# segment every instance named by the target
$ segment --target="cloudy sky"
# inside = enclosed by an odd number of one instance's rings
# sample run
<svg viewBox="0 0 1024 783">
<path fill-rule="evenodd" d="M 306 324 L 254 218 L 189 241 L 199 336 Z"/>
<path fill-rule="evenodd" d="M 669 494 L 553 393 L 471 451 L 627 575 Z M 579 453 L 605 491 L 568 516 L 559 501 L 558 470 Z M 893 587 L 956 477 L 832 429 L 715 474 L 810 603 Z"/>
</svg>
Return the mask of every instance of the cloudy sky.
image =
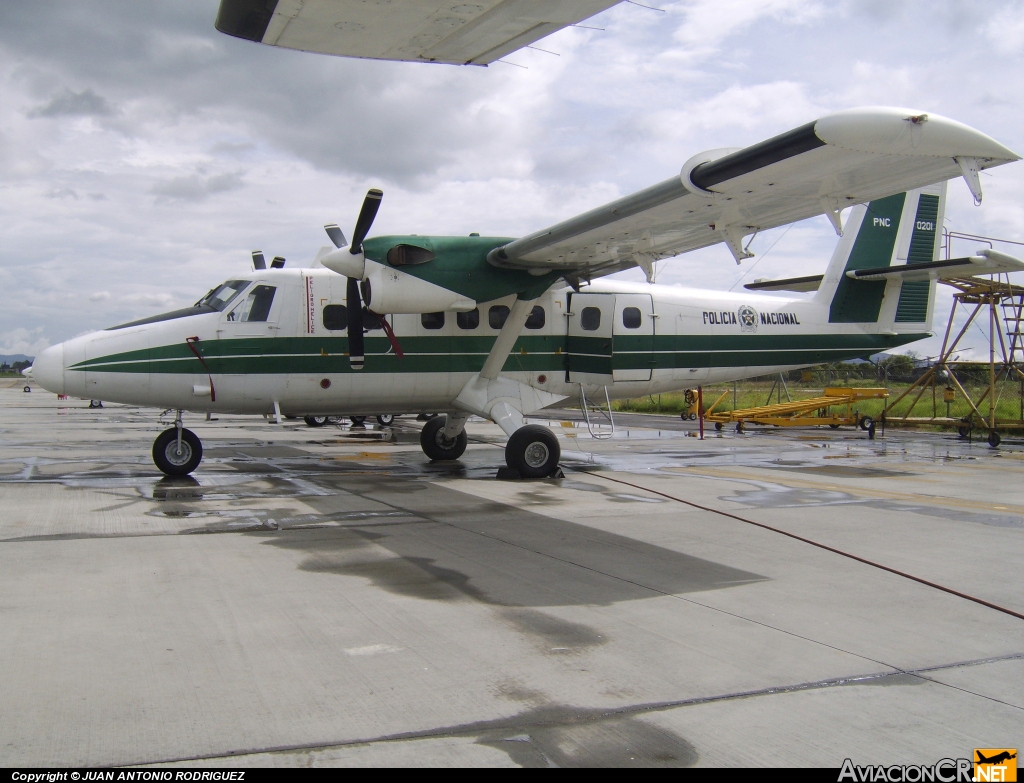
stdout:
<svg viewBox="0 0 1024 783">
<path fill-rule="evenodd" d="M 192 303 L 210 287 L 249 266 L 253 247 L 304 266 L 326 241 L 321 226 L 337 220 L 348 232 L 367 187 L 382 187 L 386 197 L 373 232 L 516 235 L 527 233 L 678 173 L 685 159 L 706 148 L 751 144 L 837 109 L 873 104 L 901 105 L 950 116 L 984 131 L 1018 152 L 1024 152 L 1024 3 L 998 0 L 682 0 L 656 3 L 664 13 L 625 3 L 585 23 L 604 30 L 567 29 L 538 44 L 554 53 L 525 50 L 487 68 L 359 61 L 293 52 L 229 38 L 213 29 L 218 0 L 9 0 L 0 5 L 0 332 L 0 354 L 30 353 L 84 331 Z M 759 256 L 738 268 L 721 245 L 663 263 L 658 282 L 730 289 L 756 278 L 822 272 L 836 239 L 822 217 L 759 235 L 751 247 Z M 1024 241 L 1024 162 L 984 175 L 985 203 L 977 209 L 961 181 L 950 185 L 948 228 Z M 965 345 L 983 347 L 985 336 L 977 329 Z M 937 309 L 943 320 L 950 304 L 946 294 Z M 911 347 L 934 354 L 932 340 Z"/>
</svg>

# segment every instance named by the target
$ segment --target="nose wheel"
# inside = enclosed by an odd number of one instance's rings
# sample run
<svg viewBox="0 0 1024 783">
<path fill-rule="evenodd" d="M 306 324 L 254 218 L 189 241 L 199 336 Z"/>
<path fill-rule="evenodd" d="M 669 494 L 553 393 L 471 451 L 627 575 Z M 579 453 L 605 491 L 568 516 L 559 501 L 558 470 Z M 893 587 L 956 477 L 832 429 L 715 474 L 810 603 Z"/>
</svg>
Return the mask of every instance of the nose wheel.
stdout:
<svg viewBox="0 0 1024 783">
<path fill-rule="evenodd" d="M 200 439 L 191 430 L 180 428 L 180 440 L 177 426 L 163 431 L 155 440 L 152 451 L 154 463 L 165 474 L 171 476 L 182 476 L 192 473 L 200 464 L 202 457 L 202 445 Z"/>
</svg>

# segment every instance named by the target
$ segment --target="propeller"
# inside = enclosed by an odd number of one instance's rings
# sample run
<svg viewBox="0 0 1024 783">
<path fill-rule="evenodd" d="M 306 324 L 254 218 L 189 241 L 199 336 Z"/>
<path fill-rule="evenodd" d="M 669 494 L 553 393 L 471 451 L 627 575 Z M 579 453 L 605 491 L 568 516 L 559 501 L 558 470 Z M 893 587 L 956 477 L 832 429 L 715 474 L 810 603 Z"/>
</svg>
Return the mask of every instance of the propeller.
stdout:
<svg viewBox="0 0 1024 783">
<path fill-rule="evenodd" d="M 323 227 L 337 249 L 322 258 L 321 263 L 326 267 L 347 277 L 346 303 L 348 317 L 347 328 L 350 366 L 354 370 L 361 370 L 364 365 L 364 329 L 363 308 L 359 285 L 365 266 L 362 250 L 362 244 L 372 225 L 380 206 L 383 193 L 380 189 L 370 189 L 365 197 L 354 228 L 352 243 L 347 254 L 340 253 L 347 244 L 346 238 L 337 224 L 328 224 Z"/>
<path fill-rule="evenodd" d="M 258 271 L 266 269 L 266 260 L 261 250 L 254 250 L 252 253 L 253 268 Z"/>
</svg>

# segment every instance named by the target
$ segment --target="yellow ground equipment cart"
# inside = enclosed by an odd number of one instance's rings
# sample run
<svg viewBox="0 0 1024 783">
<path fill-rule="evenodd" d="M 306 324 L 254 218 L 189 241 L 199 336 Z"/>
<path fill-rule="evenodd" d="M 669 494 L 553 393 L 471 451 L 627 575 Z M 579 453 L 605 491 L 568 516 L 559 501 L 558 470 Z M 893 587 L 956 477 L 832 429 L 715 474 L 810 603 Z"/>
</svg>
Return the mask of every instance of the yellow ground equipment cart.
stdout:
<svg viewBox="0 0 1024 783">
<path fill-rule="evenodd" d="M 750 408 L 716 412 L 717 408 L 730 392 L 725 392 L 705 412 L 704 419 L 714 423 L 717 430 L 721 430 L 728 423 L 735 423 L 741 432 L 745 423 L 781 426 L 803 426 L 826 425 L 835 428 L 844 425 L 857 425 L 868 431 L 873 423 L 871 417 L 862 415 L 852 408 L 859 400 L 887 398 L 889 394 L 886 388 L 825 388 L 822 396 L 812 398 Z"/>
</svg>

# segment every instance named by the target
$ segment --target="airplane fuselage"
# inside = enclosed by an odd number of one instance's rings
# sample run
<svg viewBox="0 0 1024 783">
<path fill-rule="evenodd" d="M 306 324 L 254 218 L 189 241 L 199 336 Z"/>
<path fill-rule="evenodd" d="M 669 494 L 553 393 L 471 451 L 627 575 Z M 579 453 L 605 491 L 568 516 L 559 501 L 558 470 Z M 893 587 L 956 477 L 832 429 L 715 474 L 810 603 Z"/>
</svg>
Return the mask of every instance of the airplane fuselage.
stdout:
<svg viewBox="0 0 1024 783">
<path fill-rule="evenodd" d="M 36 380 L 49 390 L 78 397 L 169 409 L 264 414 L 278 406 L 283 414 L 404 413 L 444 411 L 483 364 L 516 296 L 481 303 L 474 311 L 387 315 L 405 357 L 400 358 L 381 328 L 366 334 L 364 370 L 350 369 L 344 314 L 346 278 L 324 268 L 267 270 L 238 276 L 238 297 L 222 310 L 197 307 L 142 322 L 84 335 L 48 350 L 38 358 L 33 370 Z M 605 387 L 613 400 L 744 378 L 873 354 L 929 336 L 924 324 L 898 332 L 875 323 L 830 323 L 828 305 L 813 300 L 620 282 L 606 278 L 575 292 L 570 288 L 553 288 L 542 295 L 504 365 L 502 375 L 570 401 Z M 248 295 L 253 318 L 244 321 L 238 305 Z M 274 289 L 260 314 L 251 301 Z"/>
</svg>

